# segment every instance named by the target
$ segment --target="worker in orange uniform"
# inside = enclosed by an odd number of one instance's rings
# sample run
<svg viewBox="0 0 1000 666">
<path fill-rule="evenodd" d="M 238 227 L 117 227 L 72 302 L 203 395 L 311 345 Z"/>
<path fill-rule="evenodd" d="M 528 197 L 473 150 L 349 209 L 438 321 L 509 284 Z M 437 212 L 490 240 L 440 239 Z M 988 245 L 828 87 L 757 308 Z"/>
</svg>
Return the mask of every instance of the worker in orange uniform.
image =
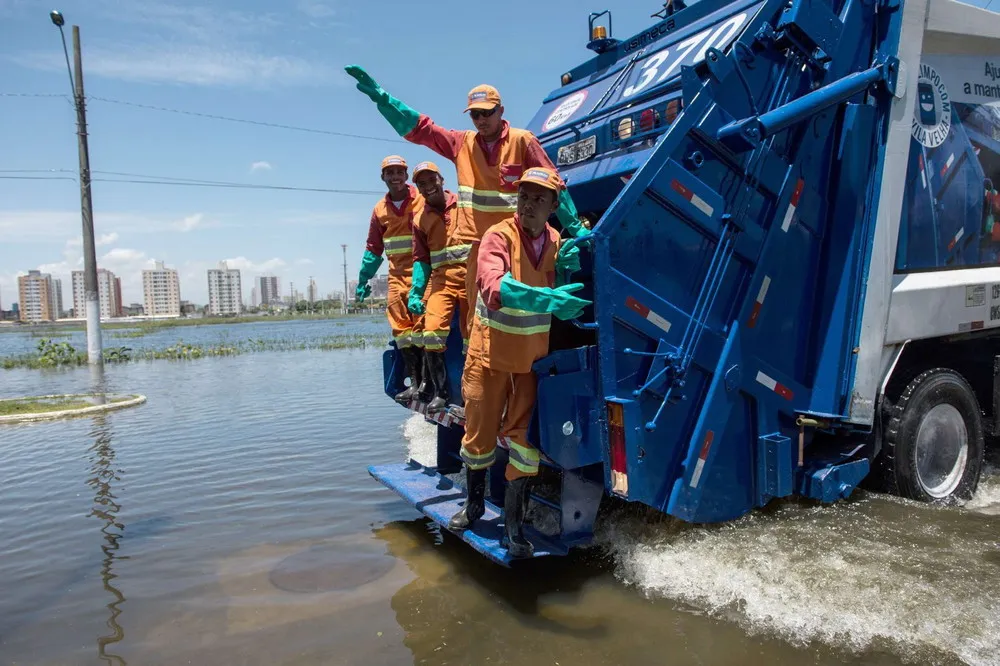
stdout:
<svg viewBox="0 0 1000 666">
<path fill-rule="evenodd" d="M 444 179 L 439 169 L 433 162 L 426 161 L 418 164 L 413 173 L 413 182 L 426 203 L 413 224 L 413 277 L 408 300 L 410 312 L 423 316 L 423 348 L 435 394 L 427 408 L 429 414 L 446 408 L 450 397 L 447 372 L 444 355 L 454 313 L 458 309 L 464 349 L 468 341 L 468 320 L 466 290 L 466 263 L 472 245 L 458 239 L 456 219 L 458 196 L 444 188 Z M 429 282 L 430 293 L 425 302 L 425 292 Z"/>
<path fill-rule="evenodd" d="M 453 162 L 457 168 L 458 190 L 457 234 L 460 241 L 472 245 L 469 256 L 466 287 L 471 309 L 475 288 L 479 241 L 491 226 L 508 218 L 516 209 L 516 183 L 524 170 L 534 167 L 556 169 L 535 136 L 528 131 L 511 127 L 503 118 L 504 108 L 497 88 L 487 85 L 478 86 L 469 91 L 466 110 L 477 131 L 450 130 L 439 127 L 428 117 L 419 113 L 389 94 L 361 67 L 352 65 L 344 69 L 358 81 L 357 88 L 375 102 L 379 111 L 400 136 L 411 142 L 427 147 Z M 558 196 L 557 219 L 570 237 L 582 239 L 591 233 L 580 222 L 574 202 L 563 184 Z"/>
<path fill-rule="evenodd" d="M 504 501 L 504 540 L 512 557 L 528 557 L 534 551 L 521 530 L 528 503 L 529 482 L 538 474 L 540 454 L 526 436 L 535 401 L 537 385 L 532 363 L 548 354 L 550 322 L 553 315 L 563 320 L 577 318 L 590 301 L 571 295 L 585 285 L 554 286 L 557 273 L 565 276 L 568 263 L 578 262 L 578 256 L 558 253 L 563 240 L 546 221 L 556 208 L 563 181 L 553 169 L 531 167 L 515 182 L 518 189 L 516 214 L 491 227 L 483 237 L 479 253 L 475 295 L 476 305 L 462 381 L 466 423 L 460 454 L 466 466 L 468 497 L 464 507 L 450 520 L 450 529 L 466 529 L 483 516 L 486 471 L 494 462 L 498 436 L 503 438 L 509 448 L 509 461 L 505 471 L 507 483 Z"/>
<path fill-rule="evenodd" d="M 409 311 L 407 304 L 412 272 L 412 222 L 423 206 L 423 199 L 412 185 L 408 185 L 408 168 L 404 159 L 397 155 L 390 155 L 383 160 L 381 166 L 381 178 L 388 188 L 386 196 L 376 204 L 371 217 L 368 238 L 356 289 L 356 299 L 360 303 L 372 293 L 368 281 L 374 277 L 383 260 L 383 251 L 389 262 L 387 316 L 395 343 L 403 359 L 411 385 L 394 397 L 398 402 L 406 403 L 418 397 L 424 377 L 424 362 L 422 348 L 421 318 Z"/>
</svg>

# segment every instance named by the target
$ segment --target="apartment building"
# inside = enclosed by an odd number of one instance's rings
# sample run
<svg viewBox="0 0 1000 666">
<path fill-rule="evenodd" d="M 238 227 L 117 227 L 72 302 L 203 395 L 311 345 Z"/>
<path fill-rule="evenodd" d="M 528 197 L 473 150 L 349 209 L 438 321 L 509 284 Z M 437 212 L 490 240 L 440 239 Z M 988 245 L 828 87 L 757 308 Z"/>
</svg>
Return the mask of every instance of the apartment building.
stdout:
<svg viewBox="0 0 1000 666">
<path fill-rule="evenodd" d="M 177 269 L 167 268 L 163 261 L 156 261 L 153 269 L 143 270 L 144 314 L 148 316 L 160 317 L 167 316 L 181 316 L 180 298 L 179 279 Z"/>
<path fill-rule="evenodd" d="M 276 276 L 258 276 L 256 279 L 256 286 L 258 302 L 258 306 L 264 306 L 277 304 L 281 302 L 281 296 L 279 280 Z"/>
<path fill-rule="evenodd" d="M 111 271 L 99 268 L 97 272 L 97 281 L 100 309 L 100 318 L 104 320 L 121 316 L 120 280 Z M 86 317 L 85 271 L 72 271 L 72 284 L 74 308 L 74 315 L 79 318 Z"/>
<path fill-rule="evenodd" d="M 239 315 L 243 311 L 241 278 L 241 272 L 237 269 L 229 269 L 227 263 L 223 261 L 218 264 L 218 269 L 208 269 L 209 313 L 216 316 L 233 315 Z"/>
<path fill-rule="evenodd" d="M 53 300 L 55 296 L 54 287 L 50 274 L 43 274 L 36 270 L 30 270 L 27 275 L 18 277 L 19 297 L 19 313 L 20 321 L 30 323 L 53 321 L 58 316 L 53 314 L 54 308 Z"/>
</svg>

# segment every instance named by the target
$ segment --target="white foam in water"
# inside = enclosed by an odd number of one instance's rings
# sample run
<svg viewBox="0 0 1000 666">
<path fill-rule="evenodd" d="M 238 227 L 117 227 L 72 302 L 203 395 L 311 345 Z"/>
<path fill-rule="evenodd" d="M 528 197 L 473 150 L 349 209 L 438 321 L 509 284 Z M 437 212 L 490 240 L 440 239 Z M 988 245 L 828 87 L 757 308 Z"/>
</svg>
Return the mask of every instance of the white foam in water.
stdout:
<svg viewBox="0 0 1000 666">
<path fill-rule="evenodd" d="M 957 658 L 970 665 L 996 664 L 1000 645 L 1000 585 L 997 581 L 998 543 L 992 518 L 907 502 L 888 502 L 879 495 L 863 495 L 857 500 L 828 507 L 789 503 L 770 513 L 755 513 L 724 526 L 696 527 L 675 521 L 652 526 L 636 518 L 602 524 L 597 541 L 614 556 L 617 578 L 653 597 L 672 599 L 740 624 L 750 633 L 775 635 L 801 646 L 817 640 L 853 654 L 871 649 L 888 650 L 913 663 L 949 663 Z M 985 492 L 997 495 L 1000 480 L 992 477 Z M 965 518 L 972 527 L 954 523 Z"/>
<path fill-rule="evenodd" d="M 981 478 L 975 495 L 965 506 L 967 510 L 993 515 L 1000 515 L 1000 469 L 990 465 L 984 465 Z"/>
<path fill-rule="evenodd" d="M 408 442 L 408 457 L 423 465 L 436 465 L 436 425 L 427 422 L 423 415 L 414 413 L 403 424 L 403 435 Z"/>
</svg>

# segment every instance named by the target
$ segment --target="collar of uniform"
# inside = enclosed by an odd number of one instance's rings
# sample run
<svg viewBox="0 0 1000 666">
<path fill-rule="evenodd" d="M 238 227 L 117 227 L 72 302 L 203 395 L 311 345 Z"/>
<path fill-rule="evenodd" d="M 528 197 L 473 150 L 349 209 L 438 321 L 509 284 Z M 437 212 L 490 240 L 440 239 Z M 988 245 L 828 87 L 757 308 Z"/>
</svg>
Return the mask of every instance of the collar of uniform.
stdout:
<svg viewBox="0 0 1000 666">
<path fill-rule="evenodd" d="M 496 164 L 499 154 L 500 147 L 505 143 L 508 137 L 510 125 L 508 121 L 504 120 L 499 138 L 493 145 L 491 150 L 487 149 L 486 143 L 481 134 L 477 133 L 476 138 L 476 142 L 486 157 L 487 162 L 491 167 Z"/>
<path fill-rule="evenodd" d="M 458 198 L 456 194 L 448 190 L 445 190 L 445 206 L 443 210 L 439 210 L 427 203 L 426 204 L 427 209 L 446 217 L 451 210 L 451 209 L 456 207 L 458 203 Z"/>
<path fill-rule="evenodd" d="M 540 234 L 545 240 L 542 246 L 542 250 L 539 256 L 535 256 L 534 249 L 534 243 L 538 237 L 533 238 L 529 235 L 519 221 L 519 216 L 516 212 L 513 217 L 521 239 L 522 251 L 527 252 L 530 261 L 537 269 L 548 245 L 551 242 L 550 225 L 546 222 Z"/>
<path fill-rule="evenodd" d="M 408 185 L 407 192 L 405 199 L 404 199 L 400 208 L 396 208 L 391 197 L 390 193 L 386 192 L 385 199 L 387 206 L 398 215 L 401 215 L 406 209 L 411 201 L 415 198 L 416 192 L 414 185 Z"/>
</svg>

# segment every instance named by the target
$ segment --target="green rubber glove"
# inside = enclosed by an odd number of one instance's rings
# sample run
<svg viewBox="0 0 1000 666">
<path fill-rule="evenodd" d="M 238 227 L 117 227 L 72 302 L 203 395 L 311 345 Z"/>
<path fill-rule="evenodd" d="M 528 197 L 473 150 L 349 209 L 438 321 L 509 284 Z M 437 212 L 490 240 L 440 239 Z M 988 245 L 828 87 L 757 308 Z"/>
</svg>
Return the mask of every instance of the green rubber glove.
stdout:
<svg viewBox="0 0 1000 666">
<path fill-rule="evenodd" d="M 572 237 L 583 237 L 592 233 L 581 222 L 575 205 L 567 189 L 563 189 L 560 193 L 559 198 L 559 205 L 556 211 L 556 216 L 563 228 Z"/>
<path fill-rule="evenodd" d="M 430 263 L 418 261 L 413 263 L 412 283 L 408 298 L 408 310 L 414 314 L 421 315 L 425 313 L 425 306 L 423 302 L 423 298 L 431 271 Z"/>
<path fill-rule="evenodd" d="M 356 65 L 350 65 L 344 69 L 351 76 L 357 80 L 357 89 L 368 96 L 377 106 L 380 113 L 390 124 L 400 137 L 404 137 L 413 130 L 419 119 L 420 114 L 401 101 L 391 96 L 362 68 Z"/>
<path fill-rule="evenodd" d="M 373 278 L 383 261 L 383 257 L 366 250 L 363 256 L 361 269 L 359 273 L 358 284 L 356 291 L 356 298 L 359 303 L 364 301 L 371 293 L 371 288 L 367 281 Z"/>
<path fill-rule="evenodd" d="M 574 244 L 563 243 L 560 247 L 556 260 L 555 266 L 558 273 L 562 273 L 568 276 L 580 270 L 581 270 L 580 253 L 579 247 Z"/>
<path fill-rule="evenodd" d="M 584 288 L 583 283 L 574 283 L 554 288 L 529 286 L 514 279 L 508 272 L 501 280 L 500 298 L 502 306 L 538 313 L 550 313 L 560 319 L 565 320 L 577 318 L 591 301 L 573 296 L 572 293 Z"/>
</svg>

